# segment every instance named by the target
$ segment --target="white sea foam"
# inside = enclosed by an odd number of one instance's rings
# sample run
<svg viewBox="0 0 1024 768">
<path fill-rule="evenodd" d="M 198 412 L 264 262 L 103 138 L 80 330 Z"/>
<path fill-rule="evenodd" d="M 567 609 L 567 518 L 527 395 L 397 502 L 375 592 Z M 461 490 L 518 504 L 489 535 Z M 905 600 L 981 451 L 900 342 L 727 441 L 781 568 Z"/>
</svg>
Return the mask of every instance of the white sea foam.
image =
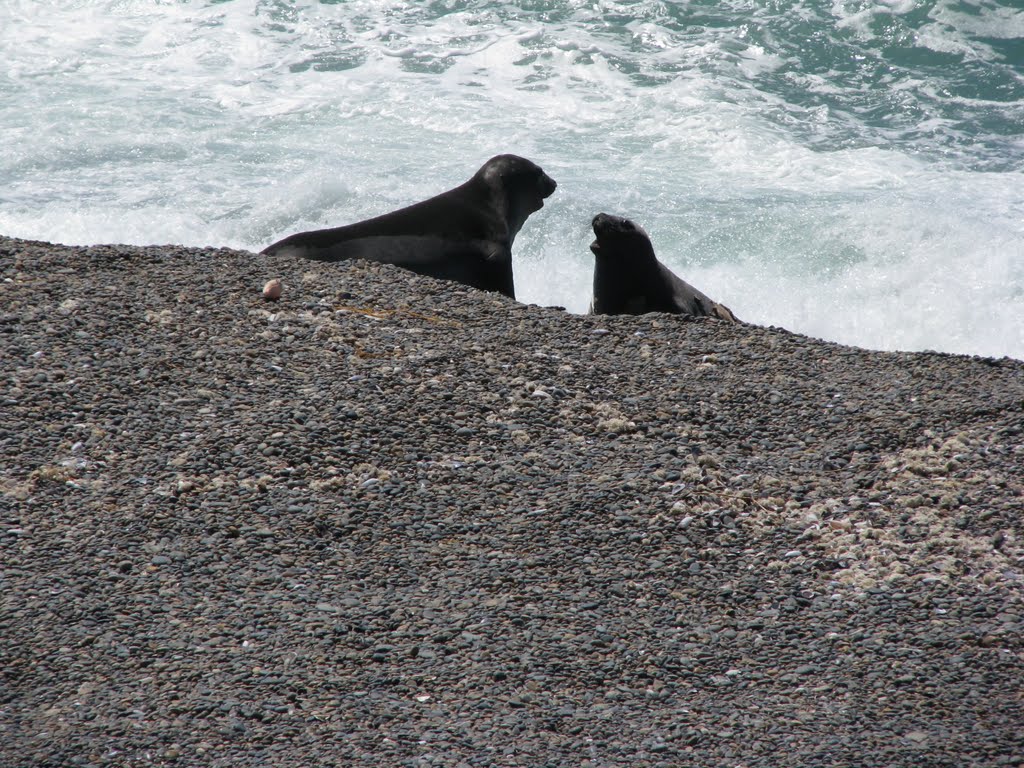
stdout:
<svg viewBox="0 0 1024 768">
<path fill-rule="evenodd" d="M 899 126 L 858 123 L 865 83 L 849 84 L 849 71 L 800 71 L 797 50 L 708 24 L 703 32 L 672 20 L 686 8 L 658 3 L 554 3 L 530 13 L 504 4 L 450 3 L 446 14 L 419 3 L 372 0 L 333 4 L 263 0 L 183 4 L 136 0 L 81 0 L 55 8 L 25 0 L 0 7 L 0 45 L 7 66 L 0 74 L 0 122 L 8 139 L 0 147 L 0 233 L 71 243 L 113 242 L 221 245 L 256 249 L 289 232 L 350 222 L 413 202 L 460 183 L 493 153 L 515 152 L 535 159 L 559 181 L 559 189 L 516 240 L 516 282 L 521 300 L 586 311 L 592 272 L 590 220 L 599 210 L 633 217 L 649 231 L 663 260 L 683 277 L 749 320 L 870 348 L 938 350 L 1024 358 L 1024 174 L 1010 156 L 998 172 L 973 171 L 972 147 L 954 115 L 926 114 L 906 140 Z M 874 34 L 860 4 L 835 2 L 831 13 L 797 2 L 785 20 L 840 37 L 852 29 L 870 42 Z M 1001 108 L 998 99 L 949 98 L 927 72 L 903 74 L 888 86 L 906 105 L 918 98 L 988 115 Z M 986 18 L 965 21 L 940 2 L 923 32 L 959 46 Z M 770 12 L 734 0 L 720 7 L 771 26 Z M 870 13 L 898 16 L 913 10 L 906 2 L 890 2 Z M 995 135 L 984 139 L 1021 153 L 1021 142 Z M 997 7 L 995 17 L 1014 24 L 1016 17 Z"/>
</svg>

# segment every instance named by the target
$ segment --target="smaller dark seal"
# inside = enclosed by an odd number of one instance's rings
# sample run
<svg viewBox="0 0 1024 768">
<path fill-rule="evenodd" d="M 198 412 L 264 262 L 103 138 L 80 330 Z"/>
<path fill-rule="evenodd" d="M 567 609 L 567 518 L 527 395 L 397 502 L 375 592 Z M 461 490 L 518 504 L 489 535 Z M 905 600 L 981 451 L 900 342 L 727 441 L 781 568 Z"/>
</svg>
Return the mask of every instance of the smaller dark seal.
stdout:
<svg viewBox="0 0 1024 768">
<path fill-rule="evenodd" d="M 506 154 L 492 157 L 466 183 L 429 199 L 377 217 L 340 227 L 294 234 L 267 247 L 262 253 L 292 255 L 319 261 L 334 262 L 357 258 L 396 265 L 420 274 L 455 281 L 473 287 L 515 297 L 511 250 L 514 239 L 529 215 L 543 207 L 543 200 L 555 192 L 556 184 L 537 164 L 516 155 Z"/>
<path fill-rule="evenodd" d="M 728 308 L 714 301 L 675 275 L 656 258 L 649 236 L 643 228 L 626 218 L 600 213 L 593 220 L 592 224 L 596 237 L 590 248 L 596 258 L 590 314 L 642 314 L 650 312 L 661 312 L 701 317 L 713 317 L 732 322 L 739 322 Z"/>
</svg>

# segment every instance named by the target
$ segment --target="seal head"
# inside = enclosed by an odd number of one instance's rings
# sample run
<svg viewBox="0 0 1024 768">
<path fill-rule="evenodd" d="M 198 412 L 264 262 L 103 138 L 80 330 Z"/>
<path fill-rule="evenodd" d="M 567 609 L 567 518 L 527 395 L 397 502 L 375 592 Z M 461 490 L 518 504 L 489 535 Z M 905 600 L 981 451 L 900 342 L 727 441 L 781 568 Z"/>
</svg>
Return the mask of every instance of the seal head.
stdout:
<svg viewBox="0 0 1024 768">
<path fill-rule="evenodd" d="M 640 226 L 629 219 L 600 212 L 591 222 L 596 238 L 590 246 L 591 251 L 600 259 L 614 259 L 647 260 L 656 258 L 647 232 Z"/>
<path fill-rule="evenodd" d="M 504 216 L 510 231 L 510 237 L 514 238 L 530 214 L 540 210 L 544 204 L 544 200 L 554 193 L 558 184 L 538 166 L 529 160 L 512 154 L 503 154 L 491 158 L 476 174 L 480 181 L 491 189 L 496 205 L 504 209 Z"/>
</svg>

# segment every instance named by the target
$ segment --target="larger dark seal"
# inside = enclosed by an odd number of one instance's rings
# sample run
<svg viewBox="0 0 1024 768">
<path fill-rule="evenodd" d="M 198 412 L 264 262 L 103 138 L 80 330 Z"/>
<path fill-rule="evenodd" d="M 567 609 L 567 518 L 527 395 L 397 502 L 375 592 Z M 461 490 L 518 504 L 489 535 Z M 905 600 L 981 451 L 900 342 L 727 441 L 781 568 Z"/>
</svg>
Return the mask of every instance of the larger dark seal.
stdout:
<svg viewBox="0 0 1024 768">
<path fill-rule="evenodd" d="M 593 287 L 593 298 L 590 309 L 591 314 L 642 314 L 650 312 L 661 312 L 688 315 L 694 317 L 714 317 L 733 322 L 738 322 L 733 313 L 675 275 L 657 259 L 648 235 L 643 228 L 628 219 L 601 213 L 594 218 L 592 224 L 596 237 L 590 247 L 596 258 Z"/>
<path fill-rule="evenodd" d="M 293 255 L 320 261 L 333 262 L 357 258 L 393 264 L 424 275 L 456 281 L 472 287 L 501 293 L 515 298 L 511 249 L 515 237 L 530 214 L 543 207 L 543 200 L 555 192 L 556 184 L 537 164 L 516 155 L 505 154 L 492 157 L 464 184 L 434 197 L 390 213 L 346 226 L 294 234 L 264 249 L 263 253 Z"/>
</svg>

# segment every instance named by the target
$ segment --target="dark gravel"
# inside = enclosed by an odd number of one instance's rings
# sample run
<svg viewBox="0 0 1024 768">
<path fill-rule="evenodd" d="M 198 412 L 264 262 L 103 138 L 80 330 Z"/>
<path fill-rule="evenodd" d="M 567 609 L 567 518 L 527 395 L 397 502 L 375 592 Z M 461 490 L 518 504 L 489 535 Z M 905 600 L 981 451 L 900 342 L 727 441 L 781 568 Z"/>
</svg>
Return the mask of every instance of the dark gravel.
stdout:
<svg viewBox="0 0 1024 768">
<path fill-rule="evenodd" d="M 1024 478 L 1024 364 L 1016 360 L 869 352 L 770 329 L 662 316 L 582 318 L 374 265 L 322 265 L 224 250 L 111 246 L 75 248 L 0 238 L 0 766 L 202 765 L 223 766 L 1024 766 Z M 281 301 L 265 301 L 260 290 L 274 276 L 285 283 Z"/>
</svg>

